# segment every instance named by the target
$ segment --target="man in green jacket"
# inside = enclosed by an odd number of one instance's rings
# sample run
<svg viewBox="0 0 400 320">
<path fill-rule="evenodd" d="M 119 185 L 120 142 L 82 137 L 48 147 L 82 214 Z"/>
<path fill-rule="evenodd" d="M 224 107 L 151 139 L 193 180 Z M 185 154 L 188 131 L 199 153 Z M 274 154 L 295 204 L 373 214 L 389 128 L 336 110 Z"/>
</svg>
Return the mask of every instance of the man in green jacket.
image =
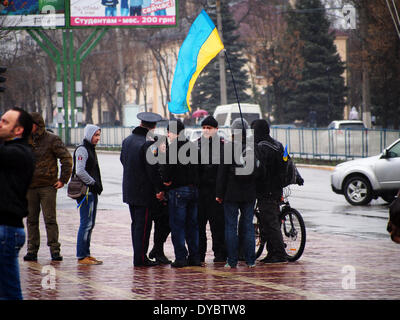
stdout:
<svg viewBox="0 0 400 320">
<path fill-rule="evenodd" d="M 27 254 L 24 258 L 25 261 L 37 261 L 37 254 L 40 244 L 39 219 L 40 209 L 42 208 L 47 235 L 47 244 L 50 248 L 51 257 L 53 261 L 61 261 L 62 257 L 60 254 L 59 232 L 56 217 L 56 202 L 57 190 L 61 188 L 69 181 L 72 169 L 72 158 L 70 153 L 62 141 L 58 136 L 47 131 L 46 130 L 44 121 L 40 113 L 35 112 L 31 113 L 34 123 L 32 131 L 32 140 L 31 142 L 36 161 L 33 178 L 27 194 L 28 206 L 27 228 L 28 236 L 28 243 Z M 60 160 L 61 166 L 61 173 L 58 178 L 58 160 Z"/>
</svg>

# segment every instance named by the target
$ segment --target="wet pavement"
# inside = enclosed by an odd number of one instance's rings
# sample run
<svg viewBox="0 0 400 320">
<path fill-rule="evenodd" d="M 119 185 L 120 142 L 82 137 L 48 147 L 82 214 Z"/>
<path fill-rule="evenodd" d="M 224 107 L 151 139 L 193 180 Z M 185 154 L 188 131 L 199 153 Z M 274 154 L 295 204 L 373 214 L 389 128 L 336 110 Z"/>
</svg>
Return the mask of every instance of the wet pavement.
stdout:
<svg viewBox="0 0 400 320">
<path fill-rule="evenodd" d="M 130 216 L 127 208 L 115 210 L 99 209 L 97 216 L 96 225 L 92 234 L 91 255 L 103 261 L 102 265 L 83 266 L 78 264 L 75 257 L 76 247 L 76 239 L 79 223 L 79 213 L 73 209 L 63 209 L 58 211 L 58 220 L 60 231 L 61 253 L 65 259 L 61 262 L 52 262 L 47 245 L 44 224 L 41 219 L 41 246 L 38 256 L 38 262 L 25 262 L 22 258 L 26 251 L 26 244 L 20 252 L 20 264 L 21 284 L 25 300 L 171 300 L 212 300 L 219 304 L 223 300 L 237 301 L 242 300 L 258 301 L 265 300 L 398 300 L 400 296 L 400 276 L 399 272 L 400 246 L 393 243 L 388 239 L 368 239 L 351 236 L 331 234 L 308 230 L 306 247 L 303 255 L 298 261 L 285 264 L 267 265 L 257 260 L 256 268 L 247 268 L 244 262 L 240 262 L 237 269 L 225 269 L 223 263 L 213 263 L 213 255 L 209 248 L 204 267 L 190 267 L 175 269 L 168 265 L 152 267 L 133 267 L 132 247 L 130 235 Z M 169 237 L 165 246 L 165 253 L 170 259 L 174 258 L 171 241 Z M 211 248 L 210 239 L 207 245 Z"/>
</svg>

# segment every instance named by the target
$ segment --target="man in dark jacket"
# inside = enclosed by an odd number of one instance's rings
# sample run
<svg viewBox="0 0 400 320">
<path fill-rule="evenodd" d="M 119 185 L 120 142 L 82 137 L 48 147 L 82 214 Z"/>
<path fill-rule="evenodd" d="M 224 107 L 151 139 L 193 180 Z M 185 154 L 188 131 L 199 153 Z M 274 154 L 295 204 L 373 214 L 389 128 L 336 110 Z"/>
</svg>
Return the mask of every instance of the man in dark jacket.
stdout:
<svg viewBox="0 0 400 320">
<path fill-rule="evenodd" d="M 212 249 L 214 253 L 214 262 L 226 262 L 225 234 L 224 229 L 224 206 L 216 201 L 216 183 L 219 164 L 223 161 L 223 155 L 224 139 L 218 135 L 218 123 L 213 116 L 208 116 L 202 122 L 202 136 L 197 141 L 199 146 L 201 163 L 199 167 L 199 203 L 198 210 L 199 232 L 199 251 L 200 259 L 203 263 L 206 255 L 207 247 L 206 226 L 209 221 L 211 231 L 212 241 Z"/>
<path fill-rule="evenodd" d="M 61 261 L 62 257 L 60 254 L 59 231 L 56 216 L 56 202 L 57 190 L 63 187 L 69 180 L 72 169 L 72 158 L 70 153 L 62 141 L 58 136 L 47 131 L 46 130 L 44 121 L 40 113 L 32 112 L 31 115 L 33 119 L 32 140 L 32 146 L 36 161 L 34 175 L 27 196 L 29 213 L 27 218 L 28 246 L 27 254 L 24 258 L 25 261 L 37 261 L 37 254 L 40 244 L 39 219 L 40 210 L 42 209 L 45 224 L 47 233 L 47 243 L 50 248 L 51 257 L 53 261 Z M 60 160 L 61 168 L 60 176 L 58 178 L 58 160 Z"/>
<path fill-rule="evenodd" d="M 233 143 L 228 143 L 223 154 L 227 154 L 227 149 L 233 155 L 232 164 L 221 164 L 218 171 L 216 197 L 217 201 L 224 204 L 225 220 L 225 242 L 227 250 L 227 262 L 226 267 L 235 268 L 238 262 L 239 241 L 238 230 L 238 221 L 239 209 L 241 213 L 241 238 L 246 263 L 250 267 L 255 267 L 255 238 L 253 222 L 254 210 L 256 197 L 255 172 L 255 160 L 253 147 L 251 143 L 247 143 L 246 134 L 246 129 L 248 129 L 248 123 L 243 119 L 235 119 L 232 124 L 233 138 Z"/>
<path fill-rule="evenodd" d="M 166 163 L 160 165 L 162 179 L 165 185 L 169 187 L 168 200 L 171 236 L 175 254 L 175 260 L 170 266 L 178 268 L 184 267 L 188 265 L 201 266 L 198 250 L 198 170 L 197 166 L 198 160 L 198 150 L 196 145 L 185 138 L 183 133 L 184 127 L 183 123 L 178 120 L 171 120 L 167 128 L 170 142 L 166 149 Z M 186 249 L 185 242 L 188 244 Z"/>
<path fill-rule="evenodd" d="M 137 117 L 141 120 L 141 124 L 132 131 L 132 134 L 123 141 L 120 157 L 120 160 L 123 166 L 123 201 L 129 205 L 132 223 L 131 226 L 131 232 L 134 255 L 133 266 L 151 266 L 158 265 L 158 263 L 150 260 L 147 256 L 151 226 L 151 213 L 150 211 L 155 195 L 162 200 L 163 196 L 161 178 L 159 174 L 158 167 L 149 163 L 146 154 L 155 141 L 152 137 L 151 131 L 156 127 L 156 123 L 162 119 L 160 115 L 149 112 L 138 113 Z"/>
<path fill-rule="evenodd" d="M 282 189 L 279 172 L 280 161 L 282 161 L 284 149 L 281 143 L 270 136 L 270 131 L 269 126 L 266 120 L 260 119 L 252 122 L 251 126 L 254 131 L 254 140 L 255 144 L 256 158 L 260 161 L 259 170 L 257 177 L 257 205 L 260 212 L 260 222 L 263 226 L 264 236 L 267 241 L 267 249 L 268 253 L 266 257 L 260 261 L 266 263 L 284 263 L 288 261 L 283 240 L 279 218 L 280 214 L 280 210 L 279 206 L 282 195 Z"/>
<path fill-rule="evenodd" d="M 27 141 L 32 129 L 32 117 L 24 110 L 18 108 L 14 108 L 4 113 L 0 122 L 0 183 L 1 187 L 0 200 L 0 300 L 7 299 L 17 300 L 22 299 L 22 293 L 20 283 L 18 258 L 18 254 L 25 241 L 25 234 L 23 220 L 28 214 L 26 194 L 32 178 L 34 169 L 34 157 Z"/>
</svg>

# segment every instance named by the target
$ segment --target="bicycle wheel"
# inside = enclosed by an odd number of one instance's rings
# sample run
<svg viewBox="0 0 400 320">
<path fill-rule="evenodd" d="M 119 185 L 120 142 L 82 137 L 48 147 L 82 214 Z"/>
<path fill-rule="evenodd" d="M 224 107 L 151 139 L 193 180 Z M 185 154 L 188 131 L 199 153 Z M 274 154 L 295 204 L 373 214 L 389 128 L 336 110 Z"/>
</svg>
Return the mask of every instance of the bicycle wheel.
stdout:
<svg viewBox="0 0 400 320">
<path fill-rule="evenodd" d="M 257 260 L 261 255 L 264 249 L 266 240 L 262 237 L 261 226 L 261 225 L 258 218 L 260 212 L 256 211 L 253 222 L 255 230 L 255 241 L 256 251 L 255 255 Z"/>
<path fill-rule="evenodd" d="M 293 262 L 299 259 L 303 253 L 305 247 L 306 239 L 306 231 L 304 221 L 300 213 L 295 209 L 289 207 L 288 209 L 283 211 L 281 218 L 281 229 L 286 252 L 288 256 L 289 261 Z"/>
</svg>

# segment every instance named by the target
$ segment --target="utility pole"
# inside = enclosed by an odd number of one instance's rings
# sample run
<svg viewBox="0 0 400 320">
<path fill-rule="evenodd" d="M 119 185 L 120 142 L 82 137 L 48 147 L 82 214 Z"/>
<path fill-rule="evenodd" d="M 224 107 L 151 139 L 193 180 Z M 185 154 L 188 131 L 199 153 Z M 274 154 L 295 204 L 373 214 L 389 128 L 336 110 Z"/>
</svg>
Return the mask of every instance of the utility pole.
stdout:
<svg viewBox="0 0 400 320">
<path fill-rule="evenodd" d="M 371 119 L 371 107 L 370 86 L 370 82 L 368 66 L 367 60 L 364 55 L 362 58 L 362 118 L 364 125 L 368 128 L 372 128 Z M 367 10 L 365 6 L 359 6 L 360 16 L 360 29 L 362 44 L 362 49 L 363 53 L 367 52 L 366 44 L 366 40 L 368 36 L 367 29 L 367 14 L 366 10 Z"/>
<path fill-rule="evenodd" d="M 224 53 L 222 50 L 219 54 L 219 62 L 220 84 L 220 97 L 221 97 L 220 101 L 221 105 L 227 104 L 227 94 L 226 79 L 225 64 L 225 60 Z M 220 0 L 216 0 L 217 22 L 217 26 L 220 37 L 223 44 L 223 38 L 222 26 L 221 9 L 221 5 Z"/>
<path fill-rule="evenodd" d="M 124 110 L 123 106 L 126 104 L 125 87 L 126 83 L 125 82 L 124 68 L 123 59 L 123 47 L 122 43 L 123 41 L 121 33 L 122 32 L 124 32 L 118 28 L 116 29 L 117 41 L 117 48 L 118 66 L 118 70 L 120 79 L 119 98 L 121 105 L 121 112 L 120 116 L 121 116 L 120 121 L 122 124 L 124 117 Z"/>
</svg>

